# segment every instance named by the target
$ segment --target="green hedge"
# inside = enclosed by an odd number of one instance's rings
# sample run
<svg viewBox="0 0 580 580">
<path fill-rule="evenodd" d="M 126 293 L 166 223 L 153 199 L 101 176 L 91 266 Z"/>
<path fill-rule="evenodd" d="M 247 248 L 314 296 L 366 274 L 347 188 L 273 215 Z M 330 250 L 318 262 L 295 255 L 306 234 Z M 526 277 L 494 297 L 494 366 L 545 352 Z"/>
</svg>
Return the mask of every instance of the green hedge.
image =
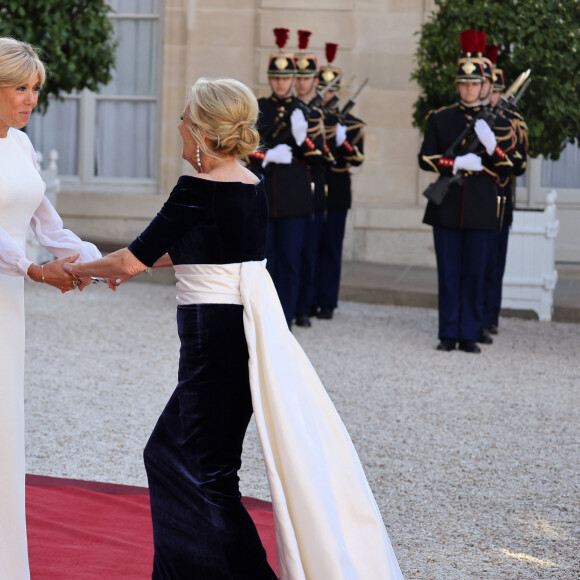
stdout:
<svg viewBox="0 0 580 580">
<path fill-rule="evenodd" d="M 47 80 L 39 99 L 39 110 L 46 110 L 49 96 L 58 98 L 61 94 L 84 89 L 98 91 L 99 86 L 110 82 L 115 60 L 116 41 L 112 24 L 108 16 L 110 9 L 105 0 L 3 0 L 0 4 L 0 36 L 9 36 L 33 45 L 38 49 L 47 68 Z"/>
</svg>

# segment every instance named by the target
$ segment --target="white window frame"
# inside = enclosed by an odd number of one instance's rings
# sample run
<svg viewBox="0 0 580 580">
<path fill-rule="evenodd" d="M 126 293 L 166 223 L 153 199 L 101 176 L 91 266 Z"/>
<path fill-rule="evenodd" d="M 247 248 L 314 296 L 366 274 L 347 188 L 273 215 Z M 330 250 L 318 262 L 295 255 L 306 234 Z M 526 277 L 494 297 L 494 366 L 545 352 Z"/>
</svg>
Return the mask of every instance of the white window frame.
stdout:
<svg viewBox="0 0 580 580">
<path fill-rule="evenodd" d="M 136 20 L 158 20 L 159 26 L 157 51 L 159 67 L 156 95 L 149 97 L 126 95 L 110 95 L 93 92 L 86 89 L 77 94 L 63 96 L 65 100 L 77 100 L 79 104 L 78 151 L 78 175 L 60 175 L 61 191 L 65 192 L 93 194 L 153 195 L 159 193 L 161 116 L 161 94 L 163 30 L 163 12 L 161 2 L 159 13 L 145 14 L 123 13 L 111 13 L 109 17 L 113 20 L 129 19 Z M 99 177 L 94 174 L 97 105 L 99 101 L 112 101 L 157 102 L 156 121 L 157 129 L 155 137 L 155 150 L 154 157 L 158 161 L 152 168 L 153 178 L 121 178 Z"/>
</svg>

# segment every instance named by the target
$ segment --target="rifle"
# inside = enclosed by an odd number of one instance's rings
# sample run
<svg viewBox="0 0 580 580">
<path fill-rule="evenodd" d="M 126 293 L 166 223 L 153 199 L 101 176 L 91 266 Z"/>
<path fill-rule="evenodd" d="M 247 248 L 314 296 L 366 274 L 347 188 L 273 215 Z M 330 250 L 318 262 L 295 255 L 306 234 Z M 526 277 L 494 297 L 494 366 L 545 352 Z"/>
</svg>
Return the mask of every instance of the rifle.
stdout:
<svg viewBox="0 0 580 580">
<path fill-rule="evenodd" d="M 338 95 L 334 95 L 326 104 L 323 108 L 327 111 L 332 112 L 337 115 L 340 120 L 342 118 L 349 113 L 356 103 L 355 100 L 368 82 L 368 78 L 365 79 L 359 88 L 355 93 L 351 99 L 347 102 L 341 110 L 334 111 L 332 110 L 338 103 L 339 99 Z"/>
<path fill-rule="evenodd" d="M 331 83 L 330 83 L 320 91 L 316 91 L 316 96 L 308 103 L 308 107 L 311 108 L 320 107 L 323 99 L 326 93 L 330 90 L 334 90 L 334 87 L 338 84 L 340 80 L 342 75 L 340 74 L 335 77 Z"/>
<path fill-rule="evenodd" d="M 321 104 L 322 98 L 317 106 L 327 112 L 337 113 L 332 110 L 337 104 L 340 99 L 336 93 L 328 102 L 323 105 Z M 333 89 L 336 84 L 340 81 L 342 77 L 342 73 L 333 79 L 333 82 L 328 85 L 324 91 L 324 95 L 328 89 Z M 346 86 L 349 86 L 356 77 L 356 75 L 350 79 Z"/>
<path fill-rule="evenodd" d="M 356 103 L 356 99 L 362 91 L 368 82 L 368 76 L 363 82 L 355 93 L 348 101 L 344 106 L 340 112 L 340 116 L 344 116 L 349 113 Z"/>
<path fill-rule="evenodd" d="M 483 119 L 493 128 L 496 119 L 505 109 L 514 107 L 521 98 L 531 80 L 529 76 L 532 70 L 529 69 L 519 75 L 493 109 L 482 111 L 476 116 L 472 120 L 452 144 L 447 149 L 444 154 L 446 158 L 475 152 L 481 145 L 473 130 L 475 123 L 478 119 Z M 453 176 L 440 176 L 438 180 L 428 186 L 423 194 L 428 200 L 438 206 L 442 203 L 449 190 L 450 185 L 461 181 L 464 177 L 460 172 Z M 467 139 L 465 145 L 458 151 L 458 147 Z"/>
<path fill-rule="evenodd" d="M 325 111 L 330 112 L 334 112 L 332 110 L 338 102 L 340 98 L 336 95 L 335 95 L 322 107 Z"/>
</svg>

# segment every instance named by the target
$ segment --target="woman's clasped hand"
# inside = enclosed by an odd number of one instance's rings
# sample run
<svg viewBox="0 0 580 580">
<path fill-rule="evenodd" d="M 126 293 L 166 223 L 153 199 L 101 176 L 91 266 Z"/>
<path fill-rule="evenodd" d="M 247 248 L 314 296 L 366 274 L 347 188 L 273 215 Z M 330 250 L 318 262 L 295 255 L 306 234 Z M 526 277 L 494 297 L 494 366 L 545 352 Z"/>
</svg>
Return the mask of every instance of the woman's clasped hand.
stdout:
<svg viewBox="0 0 580 580">
<path fill-rule="evenodd" d="M 90 283 L 90 278 L 80 279 L 70 273 L 65 271 L 62 266 L 65 263 L 70 263 L 78 260 L 78 254 L 76 255 L 63 258 L 41 265 L 33 264 L 28 268 L 28 277 L 35 282 L 42 283 L 52 286 L 59 289 L 64 293 L 77 288 L 81 290 Z"/>
</svg>

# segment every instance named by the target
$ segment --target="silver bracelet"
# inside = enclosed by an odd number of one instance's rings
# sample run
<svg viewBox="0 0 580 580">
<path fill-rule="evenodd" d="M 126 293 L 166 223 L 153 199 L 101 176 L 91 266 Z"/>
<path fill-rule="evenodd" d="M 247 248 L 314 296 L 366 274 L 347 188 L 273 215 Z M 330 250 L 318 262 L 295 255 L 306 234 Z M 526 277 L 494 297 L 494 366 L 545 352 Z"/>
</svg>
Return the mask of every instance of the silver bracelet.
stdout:
<svg viewBox="0 0 580 580">
<path fill-rule="evenodd" d="M 44 274 L 44 264 L 42 264 L 41 267 L 41 280 L 42 284 L 46 285 Z"/>
</svg>

